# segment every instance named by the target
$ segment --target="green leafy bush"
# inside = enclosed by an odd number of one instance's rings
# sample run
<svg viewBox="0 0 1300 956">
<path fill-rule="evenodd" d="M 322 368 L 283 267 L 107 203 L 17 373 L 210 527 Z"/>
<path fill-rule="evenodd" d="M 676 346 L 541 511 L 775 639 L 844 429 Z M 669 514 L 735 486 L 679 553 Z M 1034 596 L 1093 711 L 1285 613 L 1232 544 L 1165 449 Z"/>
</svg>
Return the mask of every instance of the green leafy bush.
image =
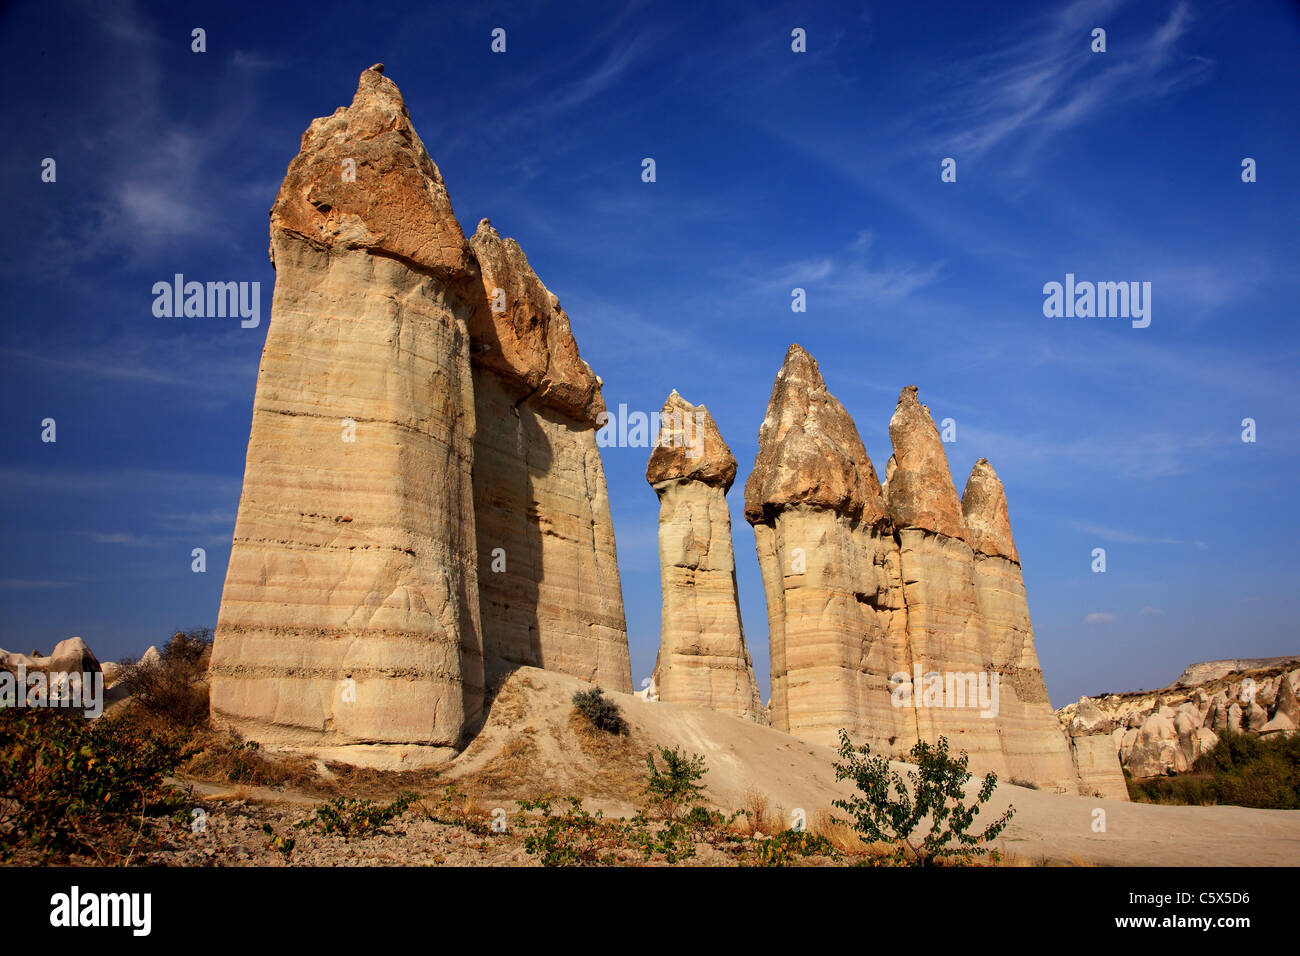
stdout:
<svg viewBox="0 0 1300 956">
<path fill-rule="evenodd" d="M 25 845 L 46 858 L 66 858 L 71 854 L 93 855 L 101 863 L 128 862 L 138 848 L 147 817 L 172 814 L 184 804 L 180 794 L 163 783 L 165 777 L 190 756 L 189 745 L 175 735 L 159 734 L 128 722 L 104 718 L 90 721 L 79 713 L 56 709 L 0 708 L 0 847 L 0 857 L 11 859 L 19 845 Z"/>
<path fill-rule="evenodd" d="M 301 829 L 313 827 L 326 834 L 338 833 L 346 839 L 372 836 L 404 813 L 418 796 L 411 792 L 403 792 L 391 803 L 385 806 L 368 800 L 337 797 L 317 807 L 311 816 L 294 826 Z"/>
<path fill-rule="evenodd" d="M 820 856 L 838 857 L 838 853 L 830 842 L 823 837 L 802 831 L 787 830 L 758 842 L 756 849 L 757 860 L 761 865 L 778 867 L 791 865 L 797 857 Z"/>
<path fill-rule="evenodd" d="M 588 690 L 576 692 L 572 699 L 574 707 L 596 728 L 607 732 L 621 735 L 627 732 L 627 725 L 619 707 L 614 701 L 604 696 L 602 689 L 598 686 L 594 686 Z"/>
<path fill-rule="evenodd" d="M 924 866 L 946 857 L 967 858 L 988 852 L 986 845 L 1007 826 L 1015 810 L 1011 808 L 976 836 L 967 832 L 996 787 L 997 774 L 986 774 L 975 803 L 964 804 L 964 786 L 971 778 L 966 753 L 951 758 L 947 739 L 941 736 L 935 745 L 920 740 L 909 752 L 916 769 L 908 773 L 911 791 L 891 768 L 888 757 L 873 754 L 868 746 L 854 747 L 846 731 L 840 730 L 839 756 L 843 762 L 835 763 L 836 780 L 853 780 L 860 793 L 832 804 L 850 814 L 849 824 L 867 840 L 894 844 L 898 861 Z M 929 819 L 929 830 L 922 835 L 913 836 L 924 819 Z"/>
<path fill-rule="evenodd" d="M 1266 738 L 1249 734 L 1225 732 L 1213 749 L 1200 756 L 1189 773 L 1140 781 L 1126 775 L 1131 798 L 1138 802 L 1190 805 L 1232 805 L 1269 809 L 1300 809 L 1300 734 L 1282 735 Z"/>
<path fill-rule="evenodd" d="M 674 747 L 670 750 L 661 746 L 656 748 L 665 765 L 662 771 L 657 767 L 654 750 L 647 753 L 646 760 L 649 771 L 645 779 L 645 794 L 651 808 L 658 811 L 665 819 L 675 820 L 680 809 L 691 807 L 700 801 L 700 794 L 704 788 L 699 782 L 706 772 L 703 756 L 695 754 L 687 754 Z"/>
</svg>

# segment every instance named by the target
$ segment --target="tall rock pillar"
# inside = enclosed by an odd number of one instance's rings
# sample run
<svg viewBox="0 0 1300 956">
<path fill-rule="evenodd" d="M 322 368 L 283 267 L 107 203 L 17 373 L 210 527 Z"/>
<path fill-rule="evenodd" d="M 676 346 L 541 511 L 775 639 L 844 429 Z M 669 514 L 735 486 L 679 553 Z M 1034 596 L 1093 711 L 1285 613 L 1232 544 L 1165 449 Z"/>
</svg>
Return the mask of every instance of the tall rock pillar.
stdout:
<svg viewBox="0 0 1300 956">
<path fill-rule="evenodd" d="M 475 420 L 473 488 L 485 657 L 489 676 L 527 665 L 564 672 L 618 691 L 632 691 L 629 651 L 611 513 L 595 430 L 604 407 L 599 379 L 581 358 L 560 300 L 543 285 L 514 239 L 503 239 L 485 218 L 469 242 L 480 268 L 480 289 L 469 323 L 472 345 Z"/>
<path fill-rule="evenodd" d="M 1067 740 L 1054 714 L 1037 657 L 1019 557 L 1012 536 L 1004 487 L 991 465 L 982 457 L 973 467 L 960 502 L 974 559 L 975 593 L 986 633 L 992 670 L 1000 675 L 1000 710 L 998 718 L 1008 773 L 1014 777 L 1071 793 L 1076 792 L 1076 773 Z"/>
<path fill-rule="evenodd" d="M 481 706 L 483 679 L 471 466 L 476 427 L 467 324 L 478 267 L 454 215 L 440 174 L 413 128 L 400 92 L 378 66 L 363 73 L 352 105 L 309 125 L 271 211 L 271 257 L 278 273 L 258 380 L 243 485 L 211 662 L 213 720 L 267 744 L 293 746 L 382 766 L 416 766 L 447 754 Z"/>
<path fill-rule="evenodd" d="M 946 735 L 953 751 L 968 751 L 971 769 L 980 773 L 993 771 L 1006 778 L 999 725 L 1000 699 L 994 704 L 992 675 L 996 672 L 976 593 L 974 559 L 963 514 L 938 431 L 927 408 L 919 402 L 915 385 L 903 389 L 888 429 L 894 449 L 887 470 L 885 497 L 901 552 L 901 569 L 907 612 L 907 642 L 911 652 L 913 676 L 921 675 L 921 683 L 913 687 L 919 735 L 929 742 Z M 982 683 L 986 688 L 987 707 L 977 698 Z M 942 682 L 942 694 L 933 693 L 936 678 Z"/>
<path fill-rule="evenodd" d="M 660 429 L 645 475 L 660 500 L 659 530 L 662 600 L 661 639 L 654 678 L 660 701 L 693 704 L 753 720 L 762 718 L 762 705 L 745 641 L 738 603 L 730 517 L 725 497 L 736 476 L 737 464 L 706 408 L 689 404 L 674 390 L 663 406 Z"/>
<path fill-rule="evenodd" d="M 905 753 L 916 740 L 915 714 L 910 708 L 893 706 L 890 677 L 910 670 L 898 554 L 876 474 L 849 413 L 827 390 L 814 359 L 800 346 L 792 345 L 777 376 L 759 436 L 759 451 L 745 490 L 745 514 L 754 531 L 768 608 L 772 687 L 771 725 L 814 742 L 835 745 L 842 727 L 858 742 L 895 755 Z"/>
</svg>

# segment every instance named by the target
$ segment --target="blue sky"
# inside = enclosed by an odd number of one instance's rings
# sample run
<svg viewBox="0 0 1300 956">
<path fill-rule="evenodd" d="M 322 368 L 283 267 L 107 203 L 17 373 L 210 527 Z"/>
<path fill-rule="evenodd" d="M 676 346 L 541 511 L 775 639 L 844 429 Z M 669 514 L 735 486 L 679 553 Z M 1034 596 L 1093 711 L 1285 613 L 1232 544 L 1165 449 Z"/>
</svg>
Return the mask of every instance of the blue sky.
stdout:
<svg viewBox="0 0 1300 956">
<path fill-rule="evenodd" d="M 1300 534 L 1293 477 L 1300 466 L 1297 299 L 1300 14 L 1295 4 L 1178 2 L 962 5 L 730 4 L 520 4 L 187 4 L 17 2 L 0 14 L 8 140 L 1 152 L 9 226 L 0 238 L 3 459 L 0 469 L 0 647 L 27 652 L 79 634 L 105 659 L 139 653 L 175 628 L 215 624 L 239 492 L 258 362 L 267 324 L 244 330 L 235 319 L 155 319 L 150 288 L 178 272 L 199 280 L 261 281 L 268 312 L 267 212 L 307 123 L 350 101 L 360 71 L 379 60 L 399 86 L 467 231 L 484 215 L 519 243 L 569 313 L 583 356 L 604 379 L 607 404 L 656 411 L 671 388 L 709 407 L 741 465 L 731 502 L 743 620 L 765 695 L 768 657 L 763 592 L 740 497 L 774 375 L 794 340 L 817 356 L 830 389 L 852 413 L 879 472 L 890 454 L 887 425 L 900 388 L 915 383 L 936 417 L 957 422 L 948 455 L 959 490 L 976 458 L 987 455 L 1005 481 L 1047 685 L 1058 707 L 1081 694 L 1161 685 L 1195 659 L 1298 653 Z M 658 640 L 657 499 L 644 480 L 646 448 L 605 449 L 636 682 L 650 673 Z M 1043 285 L 1069 273 L 1095 281 L 1151 281 L 1152 323 L 1043 317 Z M 207 573 L 191 573 L 191 548 L 207 549 Z M 507 53 L 490 52 L 492 28 L 507 30 Z M 807 313 L 790 311 L 792 288 L 807 289 Z M 957 182 L 939 181 L 943 158 L 957 159 Z M 1241 182 L 1242 158 L 1257 160 L 1258 182 Z M 1089 51 L 1094 27 L 1107 30 L 1107 52 Z M 1107 573 L 1090 571 L 1095 547 L 1107 549 Z M 206 29 L 207 52 L 191 52 L 192 28 Z M 642 158 L 656 159 L 657 182 L 641 182 Z M 57 443 L 41 442 L 42 419 L 56 419 Z M 57 160 L 57 181 L 41 182 L 43 158 Z M 791 51 L 792 29 L 806 30 L 807 53 Z M 1240 440 L 1245 417 L 1257 420 L 1257 442 Z"/>
</svg>

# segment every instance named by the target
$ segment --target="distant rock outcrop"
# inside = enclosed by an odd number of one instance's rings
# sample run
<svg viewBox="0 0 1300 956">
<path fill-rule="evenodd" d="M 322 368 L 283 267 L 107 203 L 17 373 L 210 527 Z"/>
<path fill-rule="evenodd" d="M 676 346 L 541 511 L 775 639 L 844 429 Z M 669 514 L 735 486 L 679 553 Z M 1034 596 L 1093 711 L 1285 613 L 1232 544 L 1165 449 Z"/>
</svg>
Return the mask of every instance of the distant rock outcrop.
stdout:
<svg viewBox="0 0 1300 956">
<path fill-rule="evenodd" d="M 578 357 L 564 315 L 512 244 L 497 245 L 489 228 L 476 237 L 486 266 L 461 231 L 440 174 L 415 131 L 400 93 L 378 65 L 362 74 L 352 105 L 311 122 L 271 212 L 271 255 L 278 274 L 256 391 L 243 488 L 213 650 L 211 701 L 214 720 L 265 744 L 306 749 L 356 763 L 406 768 L 449 756 L 482 707 L 485 643 L 491 661 L 516 658 L 629 687 L 630 677 L 602 469 L 590 430 L 598 383 Z M 499 549 L 517 584 L 513 607 L 500 607 L 493 572 L 478 556 Z M 516 612 L 525 618 L 526 655 L 512 655 L 515 636 L 502 622 Z M 507 289 L 498 323 L 484 287 Z M 480 580 L 490 580 L 486 634 L 480 606 Z M 500 510 L 518 506 L 523 526 L 497 520 Z M 540 543 L 551 533 L 569 542 L 554 550 Z M 483 485 L 500 482 L 500 498 Z"/>
<path fill-rule="evenodd" d="M 662 600 L 661 642 L 652 683 L 660 701 L 698 705 L 753 720 L 761 720 L 763 711 L 739 612 L 729 509 L 725 497 L 735 478 L 737 464 L 705 406 L 693 406 L 673 390 L 662 408 L 660 429 L 645 475 L 660 500 L 659 530 Z"/>
<path fill-rule="evenodd" d="M 1101 740 L 1114 751 L 1120 763 L 1133 777 L 1140 778 L 1189 772 L 1199 757 L 1213 749 L 1224 733 L 1245 733 L 1266 736 L 1294 733 L 1300 725 L 1296 689 L 1300 684 L 1300 670 L 1286 669 L 1300 658 L 1284 657 L 1211 662 L 1190 666 L 1184 673 L 1183 678 L 1211 675 L 1203 681 L 1188 685 L 1180 681 L 1160 691 L 1140 691 L 1081 699 L 1056 711 L 1060 725 L 1067 728 L 1075 743 L 1086 737 L 1100 747 Z M 1250 668 L 1252 662 L 1262 662 L 1262 667 Z"/>
</svg>

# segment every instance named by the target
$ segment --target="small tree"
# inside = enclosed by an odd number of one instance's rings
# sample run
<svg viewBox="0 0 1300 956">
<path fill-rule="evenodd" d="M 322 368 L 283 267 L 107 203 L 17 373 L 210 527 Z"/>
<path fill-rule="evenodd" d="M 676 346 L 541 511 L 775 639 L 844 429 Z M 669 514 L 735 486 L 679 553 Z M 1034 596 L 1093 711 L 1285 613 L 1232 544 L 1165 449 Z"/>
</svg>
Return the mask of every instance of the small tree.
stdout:
<svg viewBox="0 0 1300 956">
<path fill-rule="evenodd" d="M 966 832 L 997 786 L 997 774 L 986 774 L 975 803 L 963 804 L 964 786 L 971 778 L 966 753 L 950 758 L 948 740 L 942 736 L 935 745 L 920 740 L 909 753 L 917 769 L 908 773 L 910 791 L 898 774 L 892 771 L 887 757 L 873 754 L 868 746 L 854 747 L 846 731 L 841 729 L 839 755 L 843 761 L 835 764 L 837 780 L 852 779 L 861 793 L 832 804 L 850 814 L 850 825 L 866 839 L 894 844 L 898 855 L 911 864 L 925 866 L 942 857 L 966 858 L 988 852 L 986 845 L 1006 827 L 1014 813 L 1013 806 L 976 836 Z M 922 837 L 914 839 L 913 834 L 928 815 L 931 827 Z"/>
<path fill-rule="evenodd" d="M 699 782 L 706 771 L 702 755 L 682 753 L 677 747 L 670 749 L 661 746 L 656 748 L 665 765 L 663 772 L 657 767 L 654 751 L 647 752 L 646 760 L 649 771 L 647 776 L 645 793 L 649 803 L 658 809 L 670 821 L 675 820 L 679 809 L 691 807 L 700 800 L 699 794 L 704 788 Z"/>
<path fill-rule="evenodd" d="M 135 704 L 144 713 L 174 727 L 193 727 L 205 723 L 208 717 L 208 689 L 204 683 L 212 650 L 213 634 L 210 628 L 198 628 L 178 632 L 166 643 L 157 660 L 125 662 L 122 675 L 119 680 Z"/>
</svg>

